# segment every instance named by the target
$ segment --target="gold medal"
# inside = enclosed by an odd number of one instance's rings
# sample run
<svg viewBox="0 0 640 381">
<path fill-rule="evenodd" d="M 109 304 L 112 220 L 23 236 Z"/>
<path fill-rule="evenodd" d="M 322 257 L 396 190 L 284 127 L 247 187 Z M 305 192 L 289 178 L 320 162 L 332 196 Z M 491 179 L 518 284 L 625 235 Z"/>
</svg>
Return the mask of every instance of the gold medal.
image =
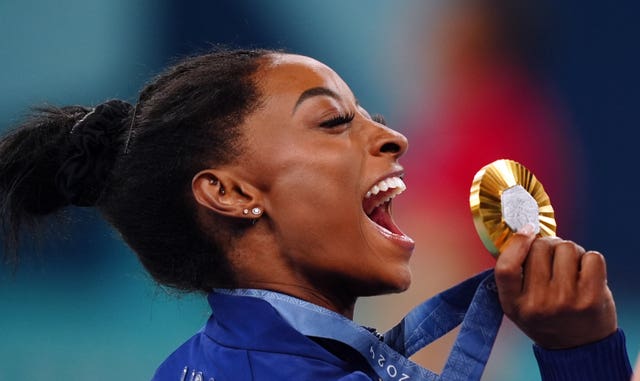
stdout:
<svg viewBox="0 0 640 381">
<path fill-rule="evenodd" d="M 510 237 L 524 225 L 530 222 L 534 227 L 535 233 L 541 236 L 555 236 L 556 226 L 554 211 L 549 198 L 542 185 L 530 171 L 521 164 L 511 160 L 503 159 L 490 163 L 477 172 L 474 178 L 470 193 L 470 205 L 476 229 L 483 243 L 493 256 L 497 257 Z"/>
</svg>

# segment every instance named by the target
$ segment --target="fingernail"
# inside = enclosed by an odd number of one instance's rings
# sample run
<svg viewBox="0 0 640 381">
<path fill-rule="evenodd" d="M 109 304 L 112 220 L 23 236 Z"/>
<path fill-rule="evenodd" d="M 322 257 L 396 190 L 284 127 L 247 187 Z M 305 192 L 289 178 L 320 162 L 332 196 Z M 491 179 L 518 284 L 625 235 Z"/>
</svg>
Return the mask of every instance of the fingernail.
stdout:
<svg viewBox="0 0 640 381">
<path fill-rule="evenodd" d="M 535 229 L 534 225 L 531 223 L 526 223 L 525 225 L 521 226 L 519 230 L 518 231 L 519 234 L 527 235 L 531 235 L 534 233 Z"/>
</svg>

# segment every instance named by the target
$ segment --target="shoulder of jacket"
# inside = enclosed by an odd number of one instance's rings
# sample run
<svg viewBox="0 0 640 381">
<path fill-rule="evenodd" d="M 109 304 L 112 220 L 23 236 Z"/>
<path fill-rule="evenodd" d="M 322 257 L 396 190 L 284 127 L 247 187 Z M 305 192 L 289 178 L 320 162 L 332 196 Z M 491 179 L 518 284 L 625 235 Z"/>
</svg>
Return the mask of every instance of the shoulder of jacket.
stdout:
<svg viewBox="0 0 640 381">
<path fill-rule="evenodd" d="M 319 358 L 312 356 L 308 356 L 303 353 L 296 354 L 269 352 L 247 351 L 247 357 L 251 375 L 251 380 L 258 381 L 277 381 L 293 379 L 333 381 L 372 381 L 372 378 L 362 371 L 354 369 L 353 365 L 345 362 L 326 361 L 326 359 Z"/>
</svg>

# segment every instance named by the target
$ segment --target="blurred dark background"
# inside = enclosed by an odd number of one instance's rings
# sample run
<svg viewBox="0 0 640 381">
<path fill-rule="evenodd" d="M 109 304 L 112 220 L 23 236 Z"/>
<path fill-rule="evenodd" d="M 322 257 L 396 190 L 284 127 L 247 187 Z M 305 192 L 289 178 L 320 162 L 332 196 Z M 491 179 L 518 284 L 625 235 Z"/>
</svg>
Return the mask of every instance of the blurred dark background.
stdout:
<svg viewBox="0 0 640 381">
<path fill-rule="evenodd" d="M 640 345 L 640 284 L 637 273 L 640 265 L 640 247 L 633 221 L 640 213 L 638 202 L 638 113 L 640 98 L 640 53 L 638 48 L 640 3 L 628 0 L 605 5 L 601 2 L 569 0 L 554 2 L 481 0 L 431 1 L 287 1 L 94 1 L 66 0 L 57 1 L 0 1 L 0 118 L 2 129 L 8 129 L 25 115 L 30 106 L 46 103 L 94 105 L 112 97 L 135 101 L 139 87 L 180 56 L 206 51 L 216 45 L 275 48 L 312 56 L 334 68 L 347 82 L 369 112 L 383 113 L 391 126 L 410 136 L 411 149 L 405 160 L 409 190 L 398 203 L 395 220 L 417 241 L 413 287 L 406 294 L 364 299 L 356 318 L 384 329 L 402 316 L 411 305 L 493 263 L 478 244 L 466 202 L 474 171 L 490 161 L 507 156 L 528 166 L 544 184 L 556 209 L 560 235 L 605 253 L 621 324 L 627 334 L 629 351 L 634 360 Z M 6 265 L 0 273 L 0 379 L 136 380 L 150 378 L 159 362 L 205 323 L 210 310 L 201 295 L 180 295 L 155 285 L 117 235 L 92 211 L 68 210 L 67 221 L 28 254 L 15 275 Z M 538 379 L 529 342 L 507 324 L 484 378 L 488 380 Z M 435 369 L 448 350 L 438 348 L 415 360 Z"/>
</svg>

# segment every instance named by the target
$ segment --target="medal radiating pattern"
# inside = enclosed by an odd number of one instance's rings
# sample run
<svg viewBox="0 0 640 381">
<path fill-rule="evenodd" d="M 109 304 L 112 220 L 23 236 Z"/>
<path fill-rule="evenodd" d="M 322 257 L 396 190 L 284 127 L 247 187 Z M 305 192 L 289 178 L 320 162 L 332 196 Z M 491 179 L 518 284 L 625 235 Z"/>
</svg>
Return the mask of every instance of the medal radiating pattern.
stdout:
<svg viewBox="0 0 640 381">
<path fill-rule="evenodd" d="M 489 164 L 478 171 L 474 178 L 470 194 L 470 205 L 475 226 L 483 243 L 493 256 L 497 257 L 511 236 L 526 223 L 530 223 L 534 225 L 536 233 L 541 236 L 555 236 L 556 226 L 554 211 L 549 198 L 542 185 L 528 169 L 519 163 L 511 160 L 502 159 Z"/>
</svg>

